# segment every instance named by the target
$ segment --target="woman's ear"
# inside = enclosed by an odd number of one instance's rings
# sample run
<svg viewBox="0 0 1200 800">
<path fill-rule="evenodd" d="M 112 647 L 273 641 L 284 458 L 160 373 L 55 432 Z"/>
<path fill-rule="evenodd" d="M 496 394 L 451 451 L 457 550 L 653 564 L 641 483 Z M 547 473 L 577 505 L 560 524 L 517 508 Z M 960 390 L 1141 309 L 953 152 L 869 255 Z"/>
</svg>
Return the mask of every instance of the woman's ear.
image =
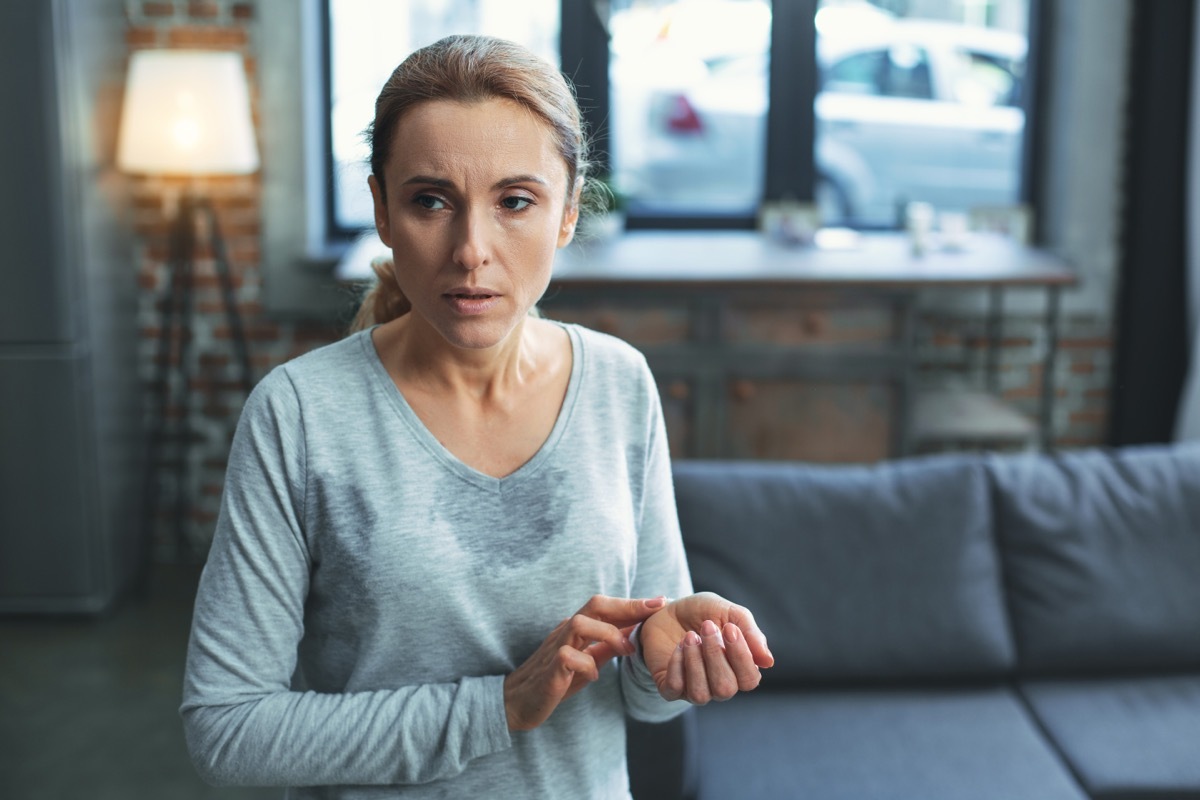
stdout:
<svg viewBox="0 0 1200 800">
<path fill-rule="evenodd" d="M 374 175 L 368 175 L 368 181 L 373 200 L 374 212 L 374 219 L 377 232 L 381 240 L 387 247 L 391 248 L 390 229 L 385 198 L 383 188 Z"/>
<path fill-rule="evenodd" d="M 580 212 L 580 202 L 584 180 L 578 177 L 563 214 L 563 218 L 558 239 L 558 248 L 566 247 L 573 239 Z"/>
</svg>

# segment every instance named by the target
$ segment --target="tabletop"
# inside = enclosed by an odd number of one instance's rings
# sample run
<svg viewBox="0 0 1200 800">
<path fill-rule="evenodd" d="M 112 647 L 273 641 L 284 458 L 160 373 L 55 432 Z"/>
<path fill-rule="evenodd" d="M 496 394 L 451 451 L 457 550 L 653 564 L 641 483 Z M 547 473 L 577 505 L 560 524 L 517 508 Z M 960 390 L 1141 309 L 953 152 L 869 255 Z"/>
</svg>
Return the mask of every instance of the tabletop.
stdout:
<svg viewBox="0 0 1200 800">
<path fill-rule="evenodd" d="M 1070 262 L 1048 250 L 1027 245 L 994 233 L 970 233 L 954 249 L 935 246 L 916 256 L 905 234 L 888 232 L 856 234 L 848 231 L 836 247 L 790 246 L 752 231 L 631 231 L 604 241 L 574 243 L 559 253 L 551 285 L 561 286 L 706 286 L 753 287 L 790 286 L 916 289 L 926 287 L 1069 286 L 1078 280 Z"/>
</svg>

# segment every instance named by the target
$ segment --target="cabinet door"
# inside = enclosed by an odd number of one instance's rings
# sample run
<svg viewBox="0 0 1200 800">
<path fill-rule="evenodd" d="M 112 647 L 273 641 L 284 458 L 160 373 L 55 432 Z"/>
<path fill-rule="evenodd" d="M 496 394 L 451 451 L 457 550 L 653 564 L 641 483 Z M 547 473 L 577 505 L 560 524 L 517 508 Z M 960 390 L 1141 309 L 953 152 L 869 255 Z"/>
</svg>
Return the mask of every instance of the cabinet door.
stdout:
<svg viewBox="0 0 1200 800">
<path fill-rule="evenodd" d="M 0 2 L 0 49 L 9 65 L 21 65 L 0 70 L 0 95 L 9 109 L 19 113 L 21 122 L 6 124 L 0 156 L 0 175 L 4 175 L 0 193 L 0 241 L 4 243 L 3 265 L 0 269 L 0 344 L 65 342 L 77 336 L 76 321 L 70 316 L 70 264 L 64 255 L 70 233 L 63 223 L 65 213 L 62 137 L 58 94 L 53 90 L 59 85 L 51 2 Z"/>
<path fill-rule="evenodd" d="M 656 375 L 661 399 L 671 458 L 675 460 L 688 457 L 694 450 L 694 411 L 695 387 L 693 381 L 686 377 L 661 374 Z"/>
<path fill-rule="evenodd" d="M 97 590 L 96 572 L 102 536 L 101 521 L 93 504 L 94 466 L 90 433 L 82 422 L 81 410 L 84 364 L 79 359 L 65 358 L 0 358 L 0 508 L 0 610 L 43 611 L 43 605 L 81 600 Z"/>
<path fill-rule="evenodd" d="M 729 385 L 728 422 L 725 455 L 730 458 L 862 463 L 876 462 L 888 458 L 892 434 L 896 393 L 891 384 L 882 381 L 836 382 L 792 379 L 743 379 L 732 380 Z"/>
<path fill-rule="evenodd" d="M 767 364 L 774 357 L 775 367 L 752 369 L 749 363 L 728 364 L 728 378 L 724 385 L 726 430 L 722 450 L 723 457 L 831 462 L 875 462 L 889 457 L 898 415 L 898 382 L 894 379 L 899 320 L 896 305 L 888 296 L 815 292 L 792 292 L 786 296 L 741 298 L 729 305 L 723 320 L 724 337 L 733 347 L 753 348 Z"/>
</svg>

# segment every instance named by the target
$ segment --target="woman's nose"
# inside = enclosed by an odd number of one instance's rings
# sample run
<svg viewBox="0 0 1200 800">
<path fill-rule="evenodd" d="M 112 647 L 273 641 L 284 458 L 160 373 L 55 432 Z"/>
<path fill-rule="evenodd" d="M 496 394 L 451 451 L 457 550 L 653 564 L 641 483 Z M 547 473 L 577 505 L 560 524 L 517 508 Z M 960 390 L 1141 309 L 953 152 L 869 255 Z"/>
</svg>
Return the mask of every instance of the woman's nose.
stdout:
<svg viewBox="0 0 1200 800">
<path fill-rule="evenodd" d="M 469 210 L 461 216 L 457 226 L 454 250 L 454 261 L 468 270 L 473 270 L 487 264 L 490 259 L 490 221 L 484 213 Z"/>
</svg>

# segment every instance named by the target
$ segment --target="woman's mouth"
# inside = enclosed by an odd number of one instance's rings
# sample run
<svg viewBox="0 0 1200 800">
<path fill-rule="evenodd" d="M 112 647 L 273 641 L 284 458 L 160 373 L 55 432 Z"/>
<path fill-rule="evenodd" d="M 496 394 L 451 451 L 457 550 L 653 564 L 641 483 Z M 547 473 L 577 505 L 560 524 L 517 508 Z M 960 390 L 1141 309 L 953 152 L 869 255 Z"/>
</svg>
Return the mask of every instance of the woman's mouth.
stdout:
<svg viewBox="0 0 1200 800">
<path fill-rule="evenodd" d="M 456 289 L 443 295 L 453 310 L 462 315 L 474 315 L 483 313 L 495 305 L 499 298 L 497 294 L 485 290 L 471 289 Z"/>
</svg>

